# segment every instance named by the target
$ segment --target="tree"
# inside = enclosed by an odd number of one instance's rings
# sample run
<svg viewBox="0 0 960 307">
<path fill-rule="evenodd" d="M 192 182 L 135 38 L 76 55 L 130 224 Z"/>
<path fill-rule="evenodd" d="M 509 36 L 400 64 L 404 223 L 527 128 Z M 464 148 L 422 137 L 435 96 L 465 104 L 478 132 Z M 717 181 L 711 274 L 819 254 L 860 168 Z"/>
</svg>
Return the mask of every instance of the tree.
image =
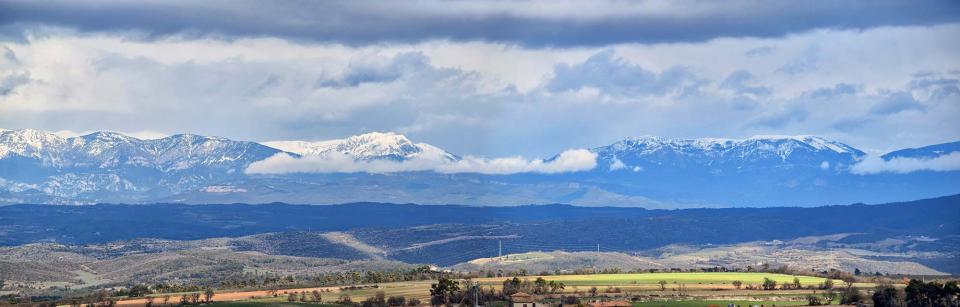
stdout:
<svg viewBox="0 0 960 307">
<path fill-rule="evenodd" d="M 547 293 L 548 285 L 546 281 L 546 280 L 541 277 L 539 277 L 535 280 L 534 287 L 534 294 L 545 294 Z"/>
<path fill-rule="evenodd" d="M 336 303 L 343 305 L 352 305 L 352 300 L 348 294 L 341 294 L 338 299 Z"/>
<path fill-rule="evenodd" d="M 852 282 L 845 282 L 842 290 L 840 294 L 840 303 L 847 305 L 853 305 L 858 303 L 862 301 L 863 299 L 862 295 L 858 289 L 854 287 Z"/>
<path fill-rule="evenodd" d="M 520 279 L 516 277 L 505 280 L 503 283 L 502 291 L 505 296 L 509 296 L 518 292 L 520 292 L 519 288 L 521 283 Z"/>
<path fill-rule="evenodd" d="M 211 288 L 207 288 L 204 292 L 204 299 L 206 303 L 210 303 L 215 294 L 215 293 Z"/>
<path fill-rule="evenodd" d="M 776 288 L 776 281 L 768 278 L 764 277 L 762 285 L 761 285 L 763 290 L 775 290 Z"/>
<path fill-rule="evenodd" d="M 665 291 L 665 285 L 668 283 L 664 280 L 660 280 L 659 282 L 658 280 L 658 283 L 661 289 L 661 291 Z"/>
<path fill-rule="evenodd" d="M 408 300 L 407 303 L 408 306 L 416 306 L 420 305 L 421 301 L 417 298 L 412 298 Z"/>
<path fill-rule="evenodd" d="M 934 281 L 935 282 L 925 283 L 919 280 L 911 280 L 904 290 L 906 299 L 906 305 L 910 307 L 943 306 L 960 306 L 960 287 L 956 281 L 951 281 L 944 284 Z"/>
<path fill-rule="evenodd" d="M 387 305 L 390 306 L 405 306 L 406 304 L 406 300 L 404 296 L 390 296 L 387 300 Z"/>
<path fill-rule="evenodd" d="M 171 297 L 170 295 L 165 295 L 162 297 L 163 305 L 165 306 L 167 305 Z"/>
<path fill-rule="evenodd" d="M 597 287 L 594 286 L 589 289 L 589 292 L 591 296 L 596 297 L 598 295 L 598 291 Z"/>
<path fill-rule="evenodd" d="M 136 285 L 131 287 L 128 292 L 128 296 L 131 297 L 141 297 L 148 294 L 152 294 L 148 286 L 144 285 L 140 284 L 142 285 Z"/>
<path fill-rule="evenodd" d="M 794 277 L 793 282 L 793 288 L 796 289 L 801 289 L 802 287 L 802 285 L 798 277 Z"/>
<path fill-rule="evenodd" d="M 152 307 L 155 299 L 154 297 L 149 297 L 149 296 L 145 298 L 145 307 Z"/>
<path fill-rule="evenodd" d="M 814 295 L 811 294 L 806 296 L 807 301 L 809 306 L 817 306 L 824 305 L 822 298 L 818 296 Z"/>
<path fill-rule="evenodd" d="M 834 283 L 832 279 L 828 278 L 821 284 L 821 289 L 831 289 L 834 287 Z"/>
<path fill-rule="evenodd" d="M 550 290 L 550 293 L 561 293 L 565 288 L 565 287 L 564 283 L 551 280 L 548 285 Z"/>
<path fill-rule="evenodd" d="M 734 280 L 732 283 L 732 284 L 737 290 L 741 289 L 743 282 L 739 280 Z M 661 286 L 662 288 L 662 285 Z"/>
<path fill-rule="evenodd" d="M 459 282 L 444 277 L 440 277 L 437 283 L 431 285 L 430 296 L 431 294 L 431 301 L 434 305 L 438 305 L 441 303 L 445 305 L 449 305 L 450 301 L 449 302 L 450 297 L 460 291 Z"/>
<path fill-rule="evenodd" d="M 287 301 L 289 302 L 293 302 L 297 301 L 298 296 L 297 296 L 295 292 L 292 291 L 288 293 Z"/>
<path fill-rule="evenodd" d="M 183 294 L 180 299 L 181 305 L 189 305 L 190 303 L 190 295 L 188 294 Z"/>
<path fill-rule="evenodd" d="M 878 285 L 876 288 L 872 298 L 875 307 L 899 307 L 904 306 L 902 296 L 899 290 L 892 286 L 893 285 L 885 284 L 883 285 Z"/>
<path fill-rule="evenodd" d="M 322 301 L 322 297 L 321 293 L 317 290 L 313 290 L 311 293 L 313 301 L 316 302 L 320 302 Z"/>
</svg>

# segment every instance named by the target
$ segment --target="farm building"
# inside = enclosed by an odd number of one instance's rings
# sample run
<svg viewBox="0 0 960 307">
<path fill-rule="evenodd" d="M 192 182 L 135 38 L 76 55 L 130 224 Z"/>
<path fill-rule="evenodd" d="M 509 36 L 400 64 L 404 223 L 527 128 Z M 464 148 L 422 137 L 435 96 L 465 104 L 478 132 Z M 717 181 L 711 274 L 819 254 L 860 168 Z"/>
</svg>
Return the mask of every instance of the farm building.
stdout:
<svg viewBox="0 0 960 307">
<path fill-rule="evenodd" d="M 537 307 L 537 303 L 536 303 L 531 295 L 523 292 L 520 292 L 510 295 L 511 307 Z"/>
</svg>

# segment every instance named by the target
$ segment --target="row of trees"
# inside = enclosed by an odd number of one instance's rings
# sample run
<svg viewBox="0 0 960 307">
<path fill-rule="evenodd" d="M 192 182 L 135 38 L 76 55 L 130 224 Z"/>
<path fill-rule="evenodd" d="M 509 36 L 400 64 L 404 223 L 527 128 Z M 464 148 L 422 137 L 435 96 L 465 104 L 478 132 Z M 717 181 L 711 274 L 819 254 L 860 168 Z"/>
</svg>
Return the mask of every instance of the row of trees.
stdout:
<svg viewBox="0 0 960 307">
<path fill-rule="evenodd" d="M 546 281 L 543 277 L 538 277 L 533 283 L 526 279 L 521 280 L 517 277 L 513 277 L 515 278 L 504 280 L 502 289 L 503 295 L 508 296 L 519 292 L 523 292 L 533 294 L 544 294 L 561 293 L 565 288 L 565 283 L 554 281 Z"/>
<path fill-rule="evenodd" d="M 421 266 L 415 268 L 404 270 L 364 271 L 345 271 L 322 273 L 305 276 L 282 276 L 262 275 L 251 273 L 228 277 L 219 283 L 222 288 L 260 288 L 306 286 L 332 286 L 385 283 L 393 282 L 435 280 L 441 273 L 431 270 L 430 266 Z"/>
</svg>

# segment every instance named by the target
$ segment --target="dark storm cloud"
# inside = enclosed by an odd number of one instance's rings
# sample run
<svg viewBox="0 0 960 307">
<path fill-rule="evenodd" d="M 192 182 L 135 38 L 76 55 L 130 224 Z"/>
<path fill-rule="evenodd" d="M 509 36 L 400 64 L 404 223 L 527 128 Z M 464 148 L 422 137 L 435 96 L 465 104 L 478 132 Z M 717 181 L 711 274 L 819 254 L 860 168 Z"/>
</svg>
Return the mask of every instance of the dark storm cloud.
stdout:
<svg viewBox="0 0 960 307">
<path fill-rule="evenodd" d="M 38 26 L 66 27 L 82 32 L 132 32 L 148 40 L 172 35 L 229 38 L 252 37 L 277 37 L 303 41 L 332 42 L 354 45 L 388 42 L 415 42 L 433 39 L 474 40 L 513 43 L 528 46 L 592 46 L 619 43 L 696 42 L 721 37 L 774 37 L 820 28 L 861 29 L 883 26 L 940 24 L 960 20 L 960 1 L 860 1 L 856 0 L 810 1 L 634 2 L 558 2 L 460 1 L 394 1 L 372 0 L 346 1 L 311 1 L 295 0 L 273 1 L 242 0 L 186 1 L 50 1 L 10 0 L 0 2 L 0 38 L 13 39 Z"/>
</svg>

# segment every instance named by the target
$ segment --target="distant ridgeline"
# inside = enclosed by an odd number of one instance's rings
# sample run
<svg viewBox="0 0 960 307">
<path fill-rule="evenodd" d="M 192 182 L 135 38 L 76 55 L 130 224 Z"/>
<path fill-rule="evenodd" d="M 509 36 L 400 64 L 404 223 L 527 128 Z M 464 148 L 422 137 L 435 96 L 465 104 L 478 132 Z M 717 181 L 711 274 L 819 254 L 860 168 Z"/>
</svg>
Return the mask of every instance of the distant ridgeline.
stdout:
<svg viewBox="0 0 960 307">
<path fill-rule="evenodd" d="M 960 141 L 901 150 L 874 157 L 843 143 L 814 136 L 759 136 L 743 139 L 673 139 L 653 137 L 632 137 L 610 144 L 577 151 L 576 163 L 565 163 L 564 152 L 547 159 L 527 161 L 529 167 L 503 171 L 499 166 L 477 167 L 491 162 L 480 158 L 467 158 L 425 143 L 417 143 L 396 133 L 369 133 L 342 139 L 316 142 L 290 141 L 260 143 L 186 134 L 148 140 L 111 132 L 99 132 L 68 138 L 38 129 L 0 131 L 0 204 L 186 203 L 190 204 L 278 202 L 320 204 L 364 202 L 392 202 L 426 204 L 502 205 L 559 203 L 592 206 L 600 205 L 658 208 L 809 206 L 856 203 L 880 203 L 919 199 L 960 193 L 960 172 L 952 162 L 960 157 Z"/>
<path fill-rule="evenodd" d="M 107 204 L 83 206 L 16 205 L 0 207 L 0 245 L 16 245 L 38 242 L 56 242 L 70 244 L 84 244 L 143 238 L 186 240 L 220 237 L 232 237 L 271 232 L 317 231 L 322 232 L 361 229 L 388 229 L 422 225 L 461 224 L 466 228 L 498 224 L 491 235 L 501 235 L 541 244 L 602 244 L 605 251 L 634 251 L 678 243 L 695 244 L 725 244 L 761 240 L 787 240 L 800 237 L 844 233 L 857 233 L 848 240 L 867 240 L 900 236 L 927 236 L 933 238 L 955 238 L 960 235 L 960 195 L 923 200 L 875 205 L 861 204 L 804 208 L 795 207 L 653 210 L 637 208 L 583 207 L 563 205 L 548 205 L 505 207 L 473 207 L 469 206 L 361 203 L 322 206 L 279 204 L 256 205 L 236 204 L 209 205 L 156 204 L 148 205 L 123 205 Z M 415 234 L 397 231 L 398 240 Z"/>
</svg>

